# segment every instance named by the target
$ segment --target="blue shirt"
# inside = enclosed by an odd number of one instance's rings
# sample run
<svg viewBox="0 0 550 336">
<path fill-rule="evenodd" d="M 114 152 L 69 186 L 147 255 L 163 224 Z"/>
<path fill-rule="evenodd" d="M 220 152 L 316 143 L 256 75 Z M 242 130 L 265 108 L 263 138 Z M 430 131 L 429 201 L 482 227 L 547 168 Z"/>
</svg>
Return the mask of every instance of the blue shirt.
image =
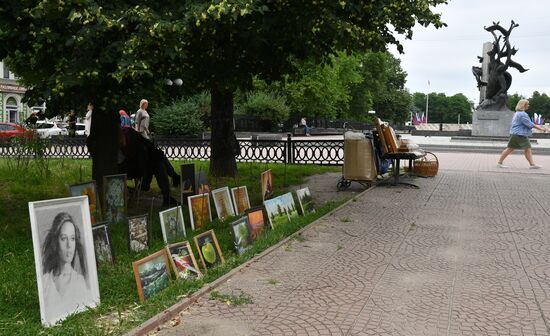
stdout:
<svg viewBox="0 0 550 336">
<path fill-rule="evenodd" d="M 531 129 L 533 128 L 534 124 L 530 119 L 528 115 L 525 111 L 516 111 L 513 117 L 512 122 L 512 126 L 510 132 L 512 134 L 523 136 L 530 136 L 532 133 Z"/>
</svg>

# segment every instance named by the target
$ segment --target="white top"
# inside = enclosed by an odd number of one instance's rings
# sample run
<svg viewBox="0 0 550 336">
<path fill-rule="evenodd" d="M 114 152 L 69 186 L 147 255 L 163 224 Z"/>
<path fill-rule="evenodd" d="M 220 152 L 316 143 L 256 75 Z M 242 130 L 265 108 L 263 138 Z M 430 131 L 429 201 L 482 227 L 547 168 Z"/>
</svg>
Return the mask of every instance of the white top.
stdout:
<svg viewBox="0 0 550 336">
<path fill-rule="evenodd" d="M 92 110 L 88 110 L 85 117 L 85 135 L 88 136 L 90 135 L 91 128 Z"/>
<path fill-rule="evenodd" d="M 304 118 L 302 118 L 300 122 L 300 125 L 303 126 L 307 126 L 306 119 Z"/>
<path fill-rule="evenodd" d="M 43 278 L 44 290 L 45 319 L 52 324 L 62 319 L 66 316 L 70 314 L 84 310 L 86 306 L 92 304 L 92 299 L 91 292 L 87 285 L 84 277 L 79 273 L 72 269 L 69 283 L 65 289 L 64 295 L 57 290 L 52 272 L 45 274 Z"/>
<path fill-rule="evenodd" d="M 150 117 L 147 111 L 142 109 L 139 109 L 136 113 L 135 119 L 136 129 L 144 138 L 149 139 L 149 125 Z"/>
</svg>

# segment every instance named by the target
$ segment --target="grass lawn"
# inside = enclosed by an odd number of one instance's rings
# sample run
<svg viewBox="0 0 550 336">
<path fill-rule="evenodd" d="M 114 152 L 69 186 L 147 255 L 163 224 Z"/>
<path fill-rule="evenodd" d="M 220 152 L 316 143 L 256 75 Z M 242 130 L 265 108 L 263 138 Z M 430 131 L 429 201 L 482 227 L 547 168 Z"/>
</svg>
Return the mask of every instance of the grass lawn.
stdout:
<svg viewBox="0 0 550 336">
<path fill-rule="evenodd" d="M 186 204 L 184 204 L 184 215 L 188 239 L 198 259 L 192 236 L 210 229 L 214 229 L 225 259 L 225 264 L 208 272 L 202 279 L 190 281 L 174 280 L 169 287 L 142 304 L 139 301 L 132 266 L 133 262 L 164 248 L 158 213 L 160 209 L 154 209 L 152 219 L 151 249 L 138 253 L 128 253 L 127 225 L 112 225 L 111 231 L 116 261 L 114 265 L 101 265 L 98 269 L 101 303 L 99 307 L 70 317 L 57 326 L 45 329 L 41 326 L 32 240 L 28 208 L 28 202 L 69 196 L 66 185 L 91 180 L 91 161 L 62 159 L 43 162 L 32 162 L 27 166 L 14 167 L 14 161 L 0 157 L 0 335 L 71 335 L 84 334 L 89 335 L 122 334 L 212 281 L 319 217 L 332 210 L 339 204 L 331 203 L 318 208 L 317 212 L 277 226 L 274 230 L 268 230 L 254 242 L 252 248 L 240 256 L 235 252 L 229 224 L 234 218 L 221 222 L 216 219 L 199 231 L 192 232 Z M 285 186 L 303 184 L 305 176 L 330 171 L 340 171 L 339 167 L 323 167 L 311 165 L 296 165 L 243 163 L 238 165 L 239 177 L 228 179 L 208 178 L 213 188 L 247 185 L 251 206 L 261 205 L 260 173 L 268 168 L 273 170 L 273 189 L 276 196 L 288 191 Z M 147 213 L 150 209 L 138 209 L 130 202 L 129 215 Z M 195 162 L 197 170 L 208 171 L 208 162 Z M 153 184 L 151 193 L 158 193 L 158 187 Z M 177 171 L 181 162 L 173 161 Z M 173 194 L 178 195 L 175 188 Z"/>
</svg>

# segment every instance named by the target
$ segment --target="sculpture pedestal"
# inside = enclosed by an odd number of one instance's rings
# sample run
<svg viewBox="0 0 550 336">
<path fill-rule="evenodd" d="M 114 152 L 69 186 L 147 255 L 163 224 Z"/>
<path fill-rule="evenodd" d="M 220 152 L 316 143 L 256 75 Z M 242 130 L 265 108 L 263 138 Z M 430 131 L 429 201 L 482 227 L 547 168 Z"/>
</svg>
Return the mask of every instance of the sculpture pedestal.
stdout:
<svg viewBox="0 0 550 336">
<path fill-rule="evenodd" d="M 510 110 L 504 111 L 497 111 L 477 110 L 473 112 L 472 125 L 472 136 L 494 136 L 509 137 L 512 119 L 515 112 Z"/>
</svg>

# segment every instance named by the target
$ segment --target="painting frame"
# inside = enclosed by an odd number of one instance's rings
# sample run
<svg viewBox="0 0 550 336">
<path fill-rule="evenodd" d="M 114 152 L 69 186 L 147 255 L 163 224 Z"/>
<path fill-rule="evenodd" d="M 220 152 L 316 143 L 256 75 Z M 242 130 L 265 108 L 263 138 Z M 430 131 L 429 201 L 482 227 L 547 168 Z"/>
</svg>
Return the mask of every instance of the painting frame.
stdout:
<svg viewBox="0 0 550 336">
<path fill-rule="evenodd" d="M 92 226 L 92 232 L 94 243 L 94 250 L 97 264 L 107 262 L 111 264 L 115 264 L 115 257 L 111 234 L 109 228 L 109 223 L 104 221 Z M 99 257 L 105 253 L 101 253 L 101 249 L 105 246 L 98 246 L 99 244 L 97 242 L 96 237 L 99 237 L 99 233 L 96 236 L 96 232 L 98 232 L 102 229 L 102 238 L 106 245 L 109 251 L 108 260 L 103 260 Z"/>
<path fill-rule="evenodd" d="M 100 304 L 100 298 L 99 287 L 88 199 L 87 195 L 30 202 L 28 204 L 31 227 L 41 320 L 42 324 L 46 327 L 52 326 L 63 320 L 71 314 L 78 313 L 96 307 Z M 63 288 L 64 294 L 59 292 L 55 285 L 56 270 L 64 259 L 63 255 L 71 255 L 73 259 L 71 263 L 71 280 L 70 284 Z M 76 243 L 63 246 L 62 239 L 68 236 L 76 236 Z M 60 254 L 45 253 L 52 250 L 52 246 Z M 74 226 L 66 226 L 70 222 Z M 51 258 L 60 259 L 56 262 Z M 61 245 L 55 247 L 56 243 Z"/>
<path fill-rule="evenodd" d="M 103 220 L 113 224 L 126 221 L 128 214 L 127 210 L 128 208 L 127 176 L 126 174 L 115 174 L 113 175 L 107 175 L 103 176 Z M 113 214 L 116 214 L 116 218 L 113 219 Z M 118 183 L 112 182 L 110 181 L 121 181 Z M 124 198 L 121 200 L 118 198 L 120 197 Z"/>
<path fill-rule="evenodd" d="M 273 197 L 273 176 L 272 171 L 273 170 L 269 169 L 261 173 L 262 199 L 264 201 Z"/>
<path fill-rule="evenodd" d="M 88 199 L 90 207 L 91 220 L 91 224 L 94 225 L 102 221 L 102 209 L 98 193 L 97 185 L 95 180 L 92 180 L 84 182 L 68 185 L 69 194 L 72 196 L 79 196 L 88 195 Z"/>
<path fill-rule="evenodd" d="M 204 194 L 195 195 L 188 197 L 188 205 L 190 221 L 191 227 L 193 231 L 201 228 L 205 225 L 204 220 L 207 218 L 203 218 L 205 214 L 204 211 L 208 211 L 208 222 L 212 221 L 212 218 L 210 206 L 210 198 L 209 193 L 202 193 Z M 202 212 L 203 217 L 196 217 L 198 218 L 202 218 L 201 225 L 197 225 L 195 215 L 196 211 L 194 211 L 194 206 L 199 199 L 207 200 L 202 202 L 201 201 L 201 206 L 203 213 Z"/>
<path fill-rule="evenodd" d="M 145 302 L 148 298 L 164 289 L 168 288 L 171 282 L 170 273 L 170 268 L 165 248 L 158 251 L 139 260 L 133 262 L 132 265 L 138 291 L 138 295 L 141 303 Z M 142 278 L 143 278 L 142 273 L 140 273 L 139 267 L 145 264 L 160 260 L 158 259 L 163 259 L 166 278 L 166 286 L 161 288 L 150 294 L 145 294 Z"/>
<path fill-rule="evenodd" d="M 269 224 L 271 229 L 275 229 L 277 225 L 282 224 L 286 224 L 290 222 L 290 219 L 287 211 L 285 210 L 284 205 L 280 196 L 263 201 L 264 205 Z M 277 209 L 282 209 L 285 213 L 280 213 Z M 284 220 L 286 217 L 286 221 Z"/>
<path fill-rule="evenodd" d="M 300 216 L 296 206 L 296 203 L 293 196 L 292 192 L 288 192 L 284 194 L 278 197 L 280 197 L 280 198 L 284 208 L 288 215 L 290 221 L 299 217 Z"/>
<path fill-rule="evenodd" d="M 230 217 L 235 217 L 235 210 L 234 210 L 230 192 L 228 187 L 226 186 L 224 187 L 218 188 L 211 191 L 212 199 L 213 199 L 217 215 L 220 220 L 224 220 Z"/>
<path fill-rule="evenodd" d="M 254 240 L 263 233 L 266 227 L 266 217 L 265 210 L 263 206 L 255 206 L 257 207 L 250 208 L 245 211 L 245 214 L 248 220 L 249 224 L 251 228 L 252 239 Z M 258 219 L 261 214 L 261 220 Z"/>
<path fill-rule="evenodd" d="M 252 241 L 253 243 L 252 234 L 252 229 L 249 224 L 247 216 L 243 216 L 232 222 L 231 223 L 231 232 L 235 249 L 239 255 L 243 254 L 252 247 Z M 242 234 L 245 229 L 246 231 L 246 238 Z"/>
<path fill-rule="evenodd" d="M 251 207 L 248 194 L 247 185 L 241 186 L 231 188 L 231 194 L 233 202 L 234 209 L 237 216 L 238 215 L 245 214 L 246 210 L 250 209 Z M 244 192 L 240 192 L 240 190 L 244 190 Z"/>
<path fill-rule="evenodd" d="M 224 263 L 224 257 L 213 229 L 207 231 L 193 237 L 194 242 L 198 252 L 200 259 L 205 271 L 216 266 Z M 210 260 L 205 260 L 204 252 L 202 248 L 207 244 L 202 244 L 209 236 L 212 241 L 214 250 L 217 255 L 221 261 L 214 263 L 208 261 Z M 212 266 L 209 268 L 206 262 Z M 216 257 L 216 262 L 218 259 Z"/>
<path fill-rule="evenodd" d="M 169 244 L 165 247 L 173 271 L 177 279 L 183 279 L 198 278 L 202 277 L 202 272 L 201 272 L 193 252 L 190 244 L 188 240 L 180 242 Z M 173 249 L 179 248 L 184 247 L 187 251 L 188 255 L 191 260 L 191 265 L 195 269 L 185 268 L 191 272 L 196 271 L 196 275 L 189 278 L 182 275 L 174 259 L 173 254 Z M 185 267 L 185 266 L 182 262 L 182 266 Z"/>
<path fill-rule="evenodd" d="M 316 212 L 315 206 L 315 202 L 314 202 L 310 192 L 309 187 L 303 187 L 305 188 L 298 189 L 296 190 L 296 194 L 298 201 L 302 214 L 303 215 Z"/>
<path fill-rule="evenodd" d="M 150 248 L 150 224 L 148 218 L 148 214 L 143 214 L 139 215 L 131 216 L 127 218 L 128 224 L 128 248 L 129 252 L 140 252 L 146 250 Z M 134 233 L 134 229 L 136 230 L 140 229 L 144 229 L 145 233 L 138 231 Z M 143 221 L 138 222 L 139 219 L 145 220 L 145 224 L 143 224 Z M 140 225 L 136 229 L 135 225 Z"/>
<path fill-rule="evenodd" d="M 183 215 L 182 206 L 180 205 L 159 212 L 159 216 L 162 233 L 165 244 L 171 243 L 176 241 L 186 236 L 186 232 L 184 219 Z M 168 224 L 172 224 L 172 217 L 168 218 L 166 217 L 170 215 L 174 215 L 174 212 L 176 217 L 175 222 L 175 236 L 171 239 L 170 230 L 166 227 Z M 180 237 L 178 234 L 178 228 L 181 228 L 182 235 Z"/>
</svg>

